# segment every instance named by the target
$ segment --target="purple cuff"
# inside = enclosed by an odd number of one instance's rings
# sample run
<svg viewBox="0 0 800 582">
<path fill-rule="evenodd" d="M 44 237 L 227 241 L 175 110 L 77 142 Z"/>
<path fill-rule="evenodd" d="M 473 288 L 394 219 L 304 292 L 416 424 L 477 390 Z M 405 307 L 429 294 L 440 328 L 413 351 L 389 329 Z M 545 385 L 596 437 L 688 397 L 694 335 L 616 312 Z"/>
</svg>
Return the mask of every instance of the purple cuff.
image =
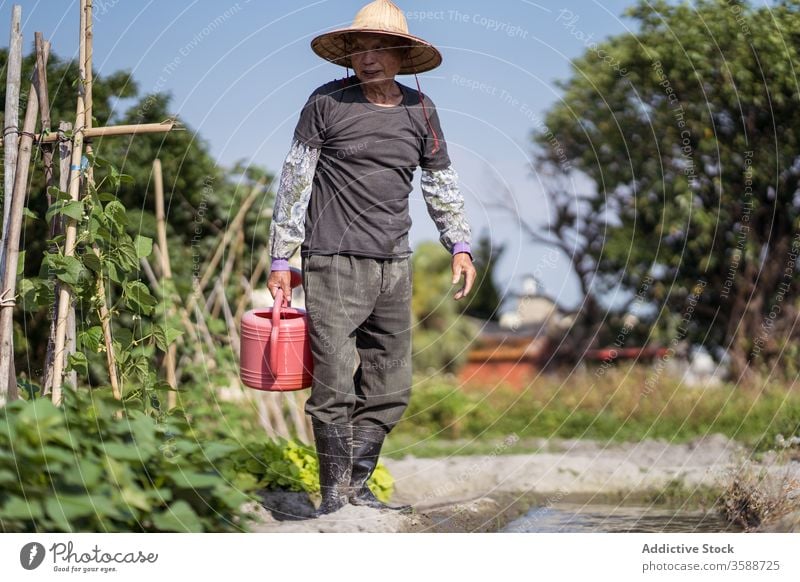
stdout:
<svg viewBox="0 0 800 582">
<path fill-rule="evenodd" d="M 463 242 L 459 242 L 454 244 L 452 251 L 452 254 L 455 255 L 459 253 L 467 253 L 472 257 L 470 245 L 471 244 Z"/>
<path fill-rule="evenodd" d="M 272 258 L 271 267 L 271 271 L 289 271 L 290 269 L 289 264 L 287 259 Z"/>
</svg>

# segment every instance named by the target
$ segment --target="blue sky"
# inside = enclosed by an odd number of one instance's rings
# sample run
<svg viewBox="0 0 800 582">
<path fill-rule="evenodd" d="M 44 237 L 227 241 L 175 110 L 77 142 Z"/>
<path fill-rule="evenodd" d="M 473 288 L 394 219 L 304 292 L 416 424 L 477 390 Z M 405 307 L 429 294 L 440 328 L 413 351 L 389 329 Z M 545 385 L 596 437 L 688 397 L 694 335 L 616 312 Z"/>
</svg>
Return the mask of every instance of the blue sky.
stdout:
<svg viewBox="0 0 800 582">
<path fill-rule="evenodd" d="M 580 298 L 567 259 L 529 242 L 514 217 L 493 207 L 505 187 L 512 193 L 522 219 L 546 231 L 550 213 L 540 185 L 530 169 L 530 136 L 546 112 L 561 96 L 553 82 L 570 76 L 570 60 L 584 53 L 587 42 L 626 32 L 635 24 L 620 15 L 633 0 L 534 2 L 523 0 L 506 0 L 502 2 L 397 0 L 397 4 L 406 12 L 411 32 L 434 43 L 444 54 L 444 65 L 419 77 L 423 89 L 437 104 L 454 166 L 459 173 L 475 237 L 487 229 L 495 242 L 508 247 L 498 269 L 497 282 L 504 291 L 519 289 L 522 275 L 537 272 L 545 292 L 567 307 L 574 307 Z M 172 110 L 209 142 L 213 154 L 222 166 L 243 159 L 278 172 L 289 145 L 300 108 L 314 87 L 344 74 L 344 70 L 315 57 L 308 44 L 320 32 L 348 25 L 366 0 L 178 0 L 95 0 L 95 70 L 101 76 L 122 69 L 131 70 L 143 93 L 162 90 L 173 94 Z M 42 31 L 60 57 L 78 56 L 78 1 L 23 0 L 23 33 L 28 50 L 35 31 Z M 412 243 L 438 237 L 417 189 L 412 196 Z M 9 23 L 12 2 L 1 2 L 0 23 Z M 398 81 L 415 87 L 413 77 L 398 77 Z M 7 33 L 0 33 L 5 46 Z"/>
</svg>

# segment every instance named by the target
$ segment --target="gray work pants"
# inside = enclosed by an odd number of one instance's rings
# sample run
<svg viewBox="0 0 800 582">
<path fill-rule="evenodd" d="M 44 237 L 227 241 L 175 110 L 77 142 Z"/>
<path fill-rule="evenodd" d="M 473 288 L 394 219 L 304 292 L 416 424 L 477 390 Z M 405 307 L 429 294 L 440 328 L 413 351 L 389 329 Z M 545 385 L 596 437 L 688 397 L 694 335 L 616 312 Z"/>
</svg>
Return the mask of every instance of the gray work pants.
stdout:
<svg viewBox="0 0 800 582">
<path fill-rule="evenodd" d="M 408 403 L 411 385 L 411 274 L 410 259 L 375 259 L 343 255 L 313 255 L 303 259 L 303 284 L 308 314 L 310 340 L 314 366 L 312 390 L 305 407 L 306 413 L 322 422 L 377 427 L 388 433 L 400 419 Z"/>
</svg>

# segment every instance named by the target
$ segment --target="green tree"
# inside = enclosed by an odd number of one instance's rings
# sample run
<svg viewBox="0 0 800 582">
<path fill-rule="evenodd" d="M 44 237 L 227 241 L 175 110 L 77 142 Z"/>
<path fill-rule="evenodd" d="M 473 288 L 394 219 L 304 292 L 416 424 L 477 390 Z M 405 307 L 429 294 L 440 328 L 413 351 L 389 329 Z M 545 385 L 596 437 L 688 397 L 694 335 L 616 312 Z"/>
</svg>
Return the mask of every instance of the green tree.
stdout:
<svg viewBox="0 0 800 582">
<path fill-rule="evenodd" d="M 484 320 L 497 320 L 502 301 L 501 295 L 497 288 L 495 281 L 495 271 L 497 264 L 505 249 L 503 245 L 497 245 L 493 243 L 488 233 L 483 233 L 479 239 L 473 251 L 474 259 L 477 275 L 474 288 L 461 310 L 465 314 Z"/>
<path fill-rule="evenodd" d="M 782 354 L 788 364 L 798 356 L 790 338 L 798 334 L 794 324 L 798 311 L 798 280 L 795 265 L 798 247 L 800 152 L 797 129 L 800 125 L 796 63 L 800 62 L 800 1 L 788 0 L 757 8 L 742 0 L 699 0 L 691 4 L 641 0 L 626 13 L 641 24 L 637 33 L 620 35 L 590 46 L 584 55 L 573 62 L 573 75 L 560 85 L 564 98 L 546 114 L 544 130 L 535 134 L 537 169 L 555 180 L 550 195 L 554 209 L 552 238 L 534 233 L 536 240 L 556 245 L 570 255 L 590 306 L 615 288 L 627 290 L 631 302 L 642 299 L 654 306 L 655 333 L 664 341 L 685 340 L 727 350 L 735 376 L 760 359 L 770 364 Z M 594 183 L 593 192 L 574 192 L 564 178 L 578 171 Z"/>
<path fill-rule="evenodd" d="M 477 332 L 467 319 L 460 317 L 459 307 L 452 297 L 455 292 L 452 282 L 451 257 L 438 242 L 424 242 L 417 246 L 412 259 L 413 281 L 412 312 L 413 316 L 413 365 L 417 371 L 438 373 L 445 372 L 455 372 L 466 357 L 470 346 Z"/>
<path fill-rule="evenodd" d="M 115 196 L 127 210 L 126 231 L 130 237 L 142 236 L 156 240 L 155 200 L 152 179 L 152 161 L 159 157 L 163 169 L 169 251 L 175 287 L 184 298 L 191 292 L 193 280 L 213 253 L 228 225 L 257 180 L 264 176 L 268 185 L 271 177 L 261 168 L 240 164 L 231 169 L 222 168 L 213 160 L 208 143 L 184 124 L 181 131 L 123 137 L 95 138 L 92 144 L 96 157 L 110 161 L 117 171 L 131 178 L 107 180 L 110 168 L 104 164 L 95 165 L 95 176 L 102 196 Z M 40 156 L 32 169 L 28 208 L 30 212 L 24 226 L 22 245 L 25 250 L 24 277 L 37 285 L 24 287 L 30 292 L 19 303 L 15 333 L 16 369 L 35 379 L 41 373 L 50 325 L 47 306 L 53 302 L 52 289 L 35 282 L 48 279 L 47 266 L 42 262 L 49 243 L 49 227 L 45 217 L 48 207 Z M 105 75 L 94 75 L 93 90 L 94 126 L 161 122 L 172 117 L 168 94 L 140 95 L 137 84 L 125 70 Z M 52 130 L 56 129 L 60 120 L 74 122 L 77 90 L 78 69 L 74 61 L 63 60 L 51 52 L 47 68 Z M 247 215 L 243 232 L 244 263 L 252 266 L 266 245 L 269 229 L 270 192 L 264 187 L 264 195 Z M 30 79 L 35 63 L 35 55 L 24 57 L 22 79 Z M 229 297 L 241 296 L 240 278 L 234 275 L 229 282 Z M 23 81 L 21 103 L 23 116 L 29 84 Z M 0 71 L 6 71 L 7 48 L 0 51 Z M 5 79 L 0 77 L 0 103 L 5 97 Z M 145 279 L 137 264 L 133 266 L 137 278 Z M 110 290 L 112 302 L 120 296 L 113 286 Z"/>
</svg>

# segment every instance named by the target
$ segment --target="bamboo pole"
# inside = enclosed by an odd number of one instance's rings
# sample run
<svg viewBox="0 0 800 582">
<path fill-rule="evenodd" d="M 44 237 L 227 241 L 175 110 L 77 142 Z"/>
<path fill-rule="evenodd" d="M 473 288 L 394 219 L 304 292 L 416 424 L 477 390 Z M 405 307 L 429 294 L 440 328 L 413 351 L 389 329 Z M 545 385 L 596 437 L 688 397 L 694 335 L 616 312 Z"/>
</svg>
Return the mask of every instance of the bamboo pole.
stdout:
<svg viewBox="0 0 800 582">
<path fill-rule="evenodd" d="M 200 335 L 206 343 L 210 353 L 216 352 L 217 347 L 212 337 L 205 321 L 205 317 L 199 306 L 196 303 L 194 308 L 195 312 L 195 320 L 197 324 L 197 329 L 200 331 Z M 209 362 L 214 362 L 212 358 Z"/>
<path fill-rule="evenodd" d="M 237 234 L 235 243 L 230 245 L 228 255 L 225 261 L 221 275 L 222 276 L 216 280 L 222 282 L 221 291 L 217 295 L 211 314 L 213 318 L 217 318 L 222 307 L 222 303 L 221 296 L 224 296 L 224 290 L 225 286 L 229 280 L 237 258 L 243 253 L 244 241 L 244 229 L 239 229 Z"/>
<path fill-rule="evenodd" d="M 165 279 L 172 279 L 172 266 L 169 261 L 169 249 L 167 245 L 167 219 L 164 207 L 164 177 L 161 166 L 161 161 L 157 157 L 153 162 L 153 183 L 156 195 L 156 228 L 158 235 L 158 243 L 162 250 L 161 261 L 161 273 Z"/>
<path fill-rule="evenodd" d="M 59 142 L 59 189 L 63 192 L 67 192 L 69 186 L 70 172 L 70 164 L 73 146 L 71 140 L 65 139 Z M 54 216 L 51 225 L 51 237 L 54 237 L 64 232 L 64 221 L 61 214 Z M 73 126 L 71 122 L 61 121 L 59 124 L 58 132 L 61 136 L 72 132 Z"/>
<path fill-rule="evenodd" d="M 235 323 L 231 309 L 226 297 L 223 285 L 222 280 L 218 280 L 216 284 L 217 290 L 217 296 L 221 304 L 224 317 L 228 330 L 230 344 L 236 360 L 237 362 L 240 358 L 240 339 L 236 329 Z"/>
<path fill-rule="evenodd" d="M 140 263 L 144 272 L 154 291 L 156 291 L 163 297 L 164 292 L 161 287 L 155 273 L 146 258 L 141 258 Z M 186 336 L 195 337 L 197 333 L 195 328 L 183 310 L 179 309 L 178 312 L 180 315 L 182 324 L 186 331 Z M 186 356 L 185 355 L 178 361 L 176 356 L 175 375 L 176 379 L 180 377 L 181 367 Z M 186 343 L 183 335 L 178 337 L 177 342 L 177 346 L 182 346 Z M 180 302 L 180 297 L 177 298 Z"/>
<path fill-rule="evenodd" d="M 44 40 L 41 32 L 35 32 L 36 58 L 36 69 L 38 76 L 38 92 L 42 134 L 49 134 L 51 129 L 51 123 L 45 52 L 49 55 L 50 43 Z M 52 203 L 49 189 L 53 184 L 54 180 L 53 173 L 53 143 L 40 144 L 41 148 L 45 182 L 45 193 L 48 200 L 48 205 Z"/>
<path fill-rule="evenodd" d="M 140 259 L 140 263 L 145 274 L 154 290 L 155 290 L 162 294 L 161 288 L 162 289 L 154 270 L 146 258 Z M 190 335 L 195 335 L 195 330 L 193 325 L 184 311 L 180 310 L 179 312 L 182 324 Z M 179 302 L 181 297 L 176 297 Z"/>
<path fill-rule="evenodd" d="M 9 150 L 4 153 L 4 203 L 2 221 L 0 225 L 0 288 L 2 285 L 5 261 L 5 240 L 8 230 L 8 219 L 10 215 L 13 189 L 18 153 L 19 107 L 19 99 L 21 83 L 22 54 L 21 13 L 21 6 L 15 4 L 12 9 L 12 14 L 8 56 L 6 71 L 7 82 L 6 86 L 5 123 L 4 134 L 8 134 L 10 142 Z M 5 386 L 16 386 L 16 374 L 12 355 L 9 365 L 7 384 L 0 382 L 0 406 L 6 402 Z"/>
<path fill-rule="evenodd" d="M 75 129 L 70 167 L 70 176 L 68 191 L 71 200 L 75 201 L 79 200 L 81 174 L 80 170 L 83 151 L 83 134 L 85 130 L 84 73 L 86 57 L 85 18 L 85 10 L 86 0 L 80 0 L 80 16 L 79 65 L 81 69 L 81 75 L 77 100 Z M 60 388 L 62 381 L 64 362 L 64 349 L 66 334 L 68 308 L 71 302 L 72 293 L 67 285 L 62 285 L 59 290 L 59 305 L 56 331 L 55 354 L 53 365 L 53 401 L 56 405 L 61 403 Z M 77 234 L 77 227 L 75 219 L 67 217 L 67 223 L 64 250 L 65 256 L 74 256 Z"/>
<path fill-rule="evenodd" d="M 211 309 L 216 301 L 217 291 L 217 286 L 215 285 L 212 289 L 205 301 L 204 310 L 206 314 L 210 314 Z"/>
<path fill-rule="evenodd" d="M 254 202 L 256 198 L 262 191 L 265 182 L 265 178 L 261 178 L 254 186 L 225 232 L 223 239 L 217 248 L 211 260 L 207 266 L 200 280 L 195 282 L 195 291 L 190 297 L 186 307 L 186 312 L 192 312 L 196 303 L 199 299 L 198 292 L 201 294 L 210 280 L 233 236 L 241 229 L 247 212 Z"/>
<path fill-rule="evenodd" d="M 39 103 L 42 135 L 48 135 L 51 129 L 51 122 L 46 60 L 50 50 L 50 43 L 43 38 L 42 33 L 36 31 L 35 36 L 36 58 L 36 68 L 38 76 L 38 84 L 37 89 L 39 97 Z M 53 163 L 53 143 L 40 145 L 42 156 L 45 184 L 45 194 L 49 207 L 53 202 L 50 189 L 54 182 Z M 42 384 L 44 390 L 48 389 L 46 384 Z M 57 224 L 58 220 L 53 220 L 53 224 Z M 70 375 L 76 375 L 73 370 Z M 48 349 L 51 344 L 48 340 Z"/>
<path fill-rule="evenodd" d="M 5 241 L 7 234 L 17 162 L 19 137 L 19 100 L 21 84 L 22 55 L 21 12 L 21 6 L 15 4 L 12 9 L 12 14 L 7 69 L 4 129 L 3 134 L 9 143 L 9 147 L 4 153 L 4 199 L 2 225 L 0 223 L 0 275 L 4 272 L 5 258 Z M 0 391 L 0 401 L 2 398 L 2 391 Z"/>
<path fill-rule="evenodd" d="M 37 89 L 41 122 L 41 129 L 43 134 L 49 133 L 51 129 L 51 122 L 47 70 L 47 56 L 50 50 L 50 43 L 44 39 L 41 32 L 35 32 L 36 67 L 37 77 Z M 45 194 L 49 207 L 53 202 L 49 189 L 54 185 L 53 154 L 53 144 L 41 145 L 45 184 Z M 52 352 L 55 329 L 51 326 L 48 341 L 48 349 L 45 360 L 45 376 L 48 365 L 52 360 Z M 51 238 L 55 236 L 55 231 L 60 224 L 59 215 L 53 217 L 51 224 Z M 41 387 L 44 393 L 49 392 L 46 377 Z M 54 320 L 51 314 L 50 319 L 52 324 Z"/>
<path fill-rule="evenodd" d="M 85 51 L 83 60 L 84 68 L 84 89 L 86 97 L 85 104 L 85 113 L 86 129 L 90 130 L 93 125 L 93 37 L 93 0 L 85 0 L 83 7 L 85 14 L 83 21 L 84 25 L 81 31 L 84 39 Z"/>
<path fill-rule="evenodd" d="M 77 337 L 76 310 L 74 305 L 70 305 L 67 314 L 67 320 L 65 336 L 66 352 L 68 354 L 76 352 Z M 77 388 L 77 371 L 72 370 L 66 374 L 66 382 L 74 388 Z"/>
<path fill-rule="evenodd" d="M 158 281 L 163 277 L 163 273 L 161 270 L 161 265 L 162 259 L 160 246 L 158 242 L 154 241 L 152 245 L 152 252 L 154 263 L 153 272 L 157 275 Z"/>
<path fill-rule="evenodd" d="M 140 262 L 147 278 L 154 290 L 158 290 L 161 294 L 161 287 L 156 276 L 155 272 L 149 262 L 146 258 L 141 258 Z M 183 310 L 179 310 L 179 314 L 181 317 L 182 324 L 190 335 L 195 335 L 196 331 L 191 321 Z M 179 302 L 181 297 L 176 297 Z"/>
<path fill-rule="evenodd" d="M 55 355 L 56 329 L 57 318 L 61 283 L 55 278 L 54 289 L 54 299 L 50 316 L 50 331 L 42 384 L 44 393 L 52 393 L 54 398 L 58 395 L 60 400 L 60 387 L 54 387 L 52 380 L 53 364 Z M 69 182 L 72 142 L 68 140 L 59 142 L 59 188 L 62 192 L 67 190 Z M 52 239 L 63 232 L 63 215 L 55 215 L 52 220 L 50 227 L 50 235 Z M 74 327 L 75 320 L 74 313 L 74 305 L 70 305 L 68 309 L 67 337 L 75 336 L 74 329 L 70 328 L 70 321 Z M 72 131 L 72 123 L 61 121 L 58 128 L 60 133 Z M 77 387 L 77 376 L 74 370 L 70 372 L 72 385 Z M 54 244 L 50 252 L 57 252 L 57 248 Z M 70 349 L 67 353 L 73 353 Z"/>
<path fill-rule="evenodd" d="M 11 373 L 14 355 L 13 340 L 13 317 L 15 302 L 17 273 L 19 254 L 19 246 L 24 207 L 27 190 L 33 142 L 32 135 L 36 128 L 39 107 L 37 88 L 39 74 L 35 71 L 30 87 L 22 134 L 19 141 L 19 151 L 13 189 L 11 193 L 11 205 L 9 214 L 7 235 L 4 242 L 4 256 L 6 261 L 0 279 L 0 345 L 0 381 L 5 388 L 0 391 L 8 401 L 17 399 L 16 375 Z M 44 53 L 45 60 L 48 54 Z"/>
<path fill-rule="evenodd" d="M 238 326 L 244 313 L 245 306 L 250 304 L 252 297 L 252 287 L 248 278 L 241 274 L 240 277 L 240 283 L 243 291 L 237 303 L 236 311 L 234 315 L 234 319 L 237 325 Z"/>
<path fill-rule="evenodd" d="M 101 326 L 103 332 L 108 373 L 113 395 L 118 401 L 122 398 L 120 382 L 117 373 L 116 359 L 114 351 L 111 324 L 111 316 L 108 308 L 104 280 L 102 274 L 98 274 L 96 285 L 97 294 L 99 302 L 98 309 Z M 93 242 L 92 249 L 95 255 L 100 259 L 101 253 L 97 244 Z"/>
<path fill-rule="evenodd" d="M 153 164 L 153 175 L 155 195 L 157 234 L 161 254 L 160 258 L 161 272 L 164 279 L 168 280 L 172 279 L 171 265 L 169 258 L 166 228 L 162 167 L 160 159 L 154 159 Z M 164 361 L 168 384 L 174 389 L 177 389 L 176 365 L 177 344 L 173 343 L 168 346 Z M 174 408 L 177 404 L 177 396 L 176 392 L 169 392 L 168 397 L 168 408 Z M 170 307 L 165 312 L 168 320 L 174 311 L 172 302 L 170 297 Z M 162 298 L 167 299 L 163 293 Z"/>
<path fill-rule="evenodd" d="M 119 136 L 160 133 L 164 133 L 176 130 L 182 129 L 173 118 L 158 123 L 136 124 L 98 127 L 83 131 L 85 139 Z M 33 141 L 40 144 L 56 142 L 64 139 L 53 133 L 47 134 L 36 134 Z M 0 147 L 4 147 L 4 140 L 0 140 Z"/>
<path fill-rule="evenodd" d="M 149 263 L 146 258 L 142 257 L 140 260 L 140 264 L 144 272 L 146 277 L 150 283 L 154 290 L 159 289 L 160 291 L 160 286 L 158 282 L 158 279 L 153 269 Z"/>
<path fill-rule="evenodd" d="M 82 61 L 81 77 L 83 81 L 85 111 L 84 116 L 85 128 L 84 137 L 87 155 L 91 156 L 93 149 L 90 138 L 86 138 L 85 132 L 91 130 L 93 125 L 93 65 L 92 61 L 93 53 L 93 19 L 92 14 L 93 0 L 84 0 L 83 6 L 82 31 L 84 43 L 84 55 Z M 99 303 L 98 312 L 104 339 L 107 368 L 109 379 L 114 397 L 118 400 L 122 399 L 120 381 L 118 376 L 116 358 L 114 349 L 110 315 L 104 279 L 101 272 L 96 279 L 96 290 Z M 91 188 L 94 184 L 94 175 L 93 168 L 91 164 L 86 171 L 86 186 Z M 99 259 L 102 253 L 96 242 L 92 242 L 92 250 Z"/>
<path fill-rule="evenodd" d="M 249 281 L 249 285 L 245 287 L 246 291 L 245 293 L 238 303 L 235 317 L 237 322 L 240 322 L 242 317 L 250 302 L 252 297 L 253 289 L 255 289 L 258 282 L 261 277 L 266 270 L 269 261 L 268 252 L 264 251 L 260 256 L 258 261 Z"/>
<path fill-rule="evenodd" d="M 47 136 L 51 129 L 51 122 L 45 53 L 49 53 L 50 43 L 43 39 L 41 32 L 35 32 L 36 68 L 38 76 L 38 92 L 42 134 Z M 55 309 L 57 309 L 57 294 L 49 319 L 51 323 L 45 362 L 42 388 L 44 393 L 50 393 L 50 380 L 49 373 L 52 365 L 55 334 Z M 54 185 L 53 156 L 53 143 L 41 145 L 45 182 L 45 195 L 49 207 L 54 201 L 50 193 L 50 187 Z M 68 171 L 68 159 L 65 171 L 64 166 L 64 141 L 59 149 L 60 188 L 65 188 L 64 174 Z M 61 215 L 55 215 L 51 221 L 50 230 L 51 239 L 61 232 L 62 224 Z M 60 122 L 59 127 L 59 134 L 71 128 L 71 124 Z M 50 252 L 56 252 L 56 248 L 52 248 Z M 56 280 L 56 289 L 58 284 Z"/>
</svg>

